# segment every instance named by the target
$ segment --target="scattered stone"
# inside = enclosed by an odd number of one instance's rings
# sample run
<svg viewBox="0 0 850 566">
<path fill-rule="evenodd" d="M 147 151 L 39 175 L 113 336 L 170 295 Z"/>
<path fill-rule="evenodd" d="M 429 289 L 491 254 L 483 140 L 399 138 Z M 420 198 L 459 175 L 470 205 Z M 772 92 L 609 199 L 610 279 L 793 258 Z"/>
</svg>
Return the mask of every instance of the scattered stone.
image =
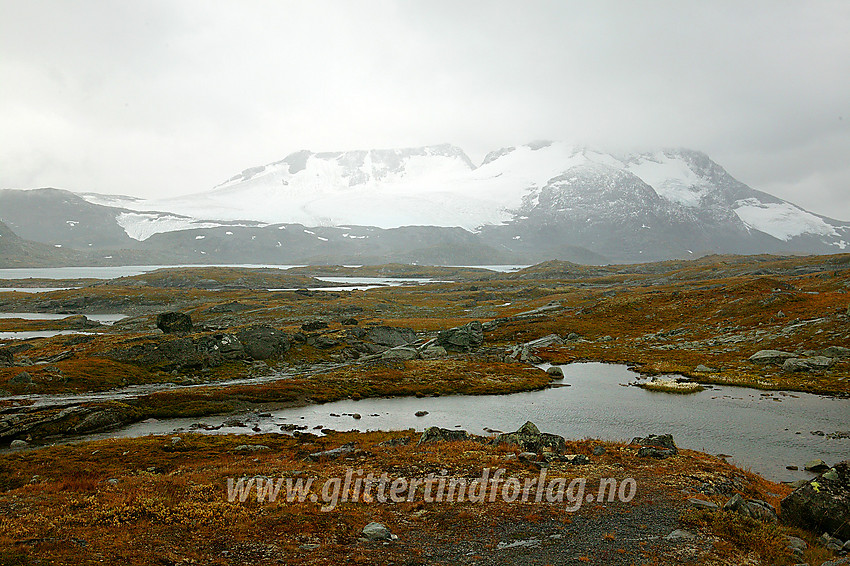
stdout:
<svg viewBox="0 0 850 566">
<path fill-rule="evenodd" d="M 546 371 L 550 376 L 557 378 L 563 378 L 564 376 L 562 369 L 558 366 L 551 366 L 553 367 L 549 367 Z"/>
<path fill-rule="evenodd" d="M 812 531 L 828 532 L 843 540 L 850 539 L 850 522 L 846 521 L 850 515 L 850 459 L 836 464 L 833 469 L 836 472 L 828 477 L 824 474 L 807 482 L 781 501 L 782 518 L 785 523 Z"/>
<path fill-rule="evenodd" d="M 33 383 L 32 375 L 25 371 L 19 373 L 10 379 L 8 383 L 19 384 L 24 384 L 28 385 Z"/>
<path fill-rule="evenodd" d="M 469 440 L 470 436 L 468 432 L 464 430 L 456 430 L 446 429 L 434 426 L 426 429 L 423 433 L 418 442 L 418 445 L 433 442 L 452 442 Z"/>
<path fill-rule="evenodd" d="M 429 414 L 429 412 L 425 410 L 422 410 L 415 412 L 415 416 L 418 417 L 423 417 Z"/>
<path fill-rule="evenodd" d="M 821 541 L 825 548 L 834 552 L 840 552 L 843 548 L 843 543 L 839 538 L 833 537 L 827 533 L 823 533 L 819 540 Z"/>
<path fill-rule="evenodd" d="M 748 358 L 751 362 L 758 364 L 782 364 L 786 360 L 790 358 L 797 358 L 797 355 L 792 353 L 775 350 L 760 350 Z"/>
<path fill-rule="evenodd" d="M 590 463 L 590 459 L 586 456 L 582 454 L 573 454 L 571 455 L 566 455 L 561 457 L 560 460 L 566 462 L 572 465 L 585 465 Z"/>
<path fill-rule="evenodd" d="M 803 468 L 807 471 L 815 473 L 821 473 L 825 472 L 831 468 L 821 459 L 816 459 L 806 463 Z"/>
<path fill-rule="evenodd" d="M 313 453 L 309 454 L 308 459 L 315 461 L 318 461 L 322 459 L 335 459 L 352 453 L 356 451 L 357 447 L 356 443 L 351 442 L 334 449 Z"/>
<path fill-rule="evenodd" d="M 437 344 L 449 351 L 461 352 L 470 350 L 479 346 L 483 343 L 483 331 L 482 324 L 478 321 L 473 321 L 463 326 L 440 331 L 437 336 Z"/>
<path fill-rule="evenodd" d="M 237 446 L 234 450 L 238 452 L 254 452 L 266 450 L 271 449 L 265 445 L 251 445 L 243 444 Z"/>
<path fill-rule="evenodd" d="M 821 356 L 814 356 L 814 357 L 802 359 L 800 358 L 792 358 L 785 361 L 782 366 L 782 372 L 788 372 L 815 371 L 829 369 L 834 363 L 834 359 Z"/>
<path fill-rule="evenodd" d="M 557 452 L 564 452 L 566 445 L 564 437 L 558 435 L 546 433 L 541 433 L 536 425 L 529 421 L 516 431 L 511 433 L 504 433 L 497 436 L 494 440 L 495 445 L 504 443 L 520 445 L 525 451 L 541 452 L 545 449 Z"/>
<path fill-rule="evenodd" d="M 388 541 L 397 539 L 398 537 L 392 534 L 386 526 L 380 523 L 373 522 L 366 525 L 361 532 L 362 538 L 366 541 Z"/>
<path fill-rule="evenodd" d="M 165 312 L 158 315 L 156 321 L 156 326 L 164 333 L 172 333 L 191 332 L 193 327 L 192 321 L 190 316 L 184 313 L 178 312 Z"/>
<path fill-rule="evenodd" d="M 26 441 L 17 439 L 13 440 L 10 444 L 10 448 L 15 449 L 20 449 L 27 448 L 29 445 Z"/>
<path fill-rule="evenodd" d="M 724 504 L 723 509 L 736 512 L 740 514 L 763 522 L 772 523 L 776 523 L 778 519 L 775 509 L 764 501 L 756 499 L 745 499 L 737 493 L 733 497 Z"/>
<path fill-rule="evenodd" d="M 671 541 L 693 540 L 697 536 L 686 530 L 677 529 L 672 532 L 663 538 L 666 540 Z"/>
<path fill-rule="evenodd" d="M 651 457 L 661 459 L 678 454 L 678 450 L 674 442 L 672 435 L 668 434 L 662 435 L 650 435 L 646 437 L 635 437 L 630 443 L 630 445 L 637 445 L 641 446 L 637 454 L 638 457 Z"/>
</svg>

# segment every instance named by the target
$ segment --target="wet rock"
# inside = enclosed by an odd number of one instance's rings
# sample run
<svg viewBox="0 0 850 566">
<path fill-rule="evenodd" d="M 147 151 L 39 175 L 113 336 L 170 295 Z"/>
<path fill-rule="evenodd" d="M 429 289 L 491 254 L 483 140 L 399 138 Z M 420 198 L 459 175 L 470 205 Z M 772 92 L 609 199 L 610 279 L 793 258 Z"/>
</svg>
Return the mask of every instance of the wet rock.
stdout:
<svg viewBox="0 0 850 566">
<path fill-rule="evenodd" d="M 797 357 L 797 355 L 792 353 L 775 350 L 760 350 L 748 358 L 750 362 L 758 364 L 782 364 L 788 359 Z"/>
<path fill-rule="evenodd" d="M 445 330 L 440 331 L 437 336 L 437 344 L 448 351 L 459 352 L 468 351 L 479 346 L 483 343 L 483 329 L 480 321 L 473 321 L 465 325 Z"/>
<path fill-rule="evenodd" d="M 814 356 L 814 357 L 802 359 L 800 358 L 792 358 L 785 361 L 782 366 L 782 372 L 790 372 L 816 371 L 828 369 L 834 364 L 834 359 L 821 356 Z"/>
<path fill-rule="evenodd" d="M 402 346 L 416 341 L 416 334 L 411 328 L 399 328 L 387 326 L 371 326 L 366 329 L 361 338 L 364 340 L 380 345 L 390 347 Z"/>
<path fill-rule="evenodd" d="M 276 357 L 286 352 L 290 347 L 288 337 L 284 332 L 266 325 L 255 325 L 240 331 L 237 336 L 246 354 L 252 358 L 258 360 L 263 360 Z"/>
<path fill-rule="evenodd" d="M 366 525 L 361 532 L 361 538 L 367 541 L 388 541 L 396 539 L 398 536 L 393 535 L 385 525 L 375 522 L 373 522 Z"/>
<path fill-rule="evenodd" d="M 17 439 L 13 440 L 10 444 L 10 448 L 15 449 L 20 449 L 27 448 L 29 445 L 26 441 Z"/>
<path fill-rule="evenodd" d="M 13 355 L 10 350 L 2 349 L 0 352 L 0 367 L 11 367 L 14 363 Z"/>
<path fill-rule="evenodd" d="M 322 320 L 315 320 L 306 322 L 301 325 L 301 329 L 307 332 L 313 332 L 319 330 L 328 328 L 328 323 Z"/>
<path fill-rule="evenodd" d="M 158 315 L 156 321 L 156 326 L 164 333 L 168 333 L 191 332 L 193 327 L 192 321 L 190 316 L 184 313 L 178 312 L 165 312 Z"/>
<path fill-rule="evenodd" d="M 308 459 L 314 461 L 334 459 L 353 453 L 357 450 L 357 444 L 352 442 L 353 443 L 347 443 L 337 448 L 308 454 Z"/>
<path fill-rule="evenodd" d="M 562 369 L 558 366 L 552 366 L 546 370 L 547 374 L 555 378 L 563 378 L 564 376 Z"/>
<path fill-rule="evenodd" d="M 515 432 L 499 434 L 494 440 L 494 444 L 501 444 L 505 443 L 518 445 L 526 451 L 540 452 L 546 449 L 557 452 L 563 452 L 565 449 L 565 440 L 562 436 L 546 433 L 541 433 L 536 425 L 529 421 Z"/>
<path fill-rule="evenodd" d="M 418 417 L 423 417 L 429 414 L 429 412 L 424 410 L 420 410 L 420 411 L 415 412 L 415 416 Z"/>
<path fill-rule="evenodd" d="M 452 442 L 469 440 L 470 436 L 468 432 L 464 430 L 454 430 L 446 429 L 434 426 L 426 429 L 423 433 L 418 442 L 418 445 L 433 442 Z"/>
<path fill-rule="evenodd" d="M 775 510 L 768 504 L 762 500 L 752 499 L 745 499 L 738 494 L 736 494 L 724 504 L 723 509 L 736 512 L 745 516 L 764 522 L 773 523 L 777 522 L 777 515 Z"/>
<path fill-rule="evenodd" d="M 89 433 L 102 431 L 114 428 L 123 424 L 123 415 L 116 409 L 109 408 L 95 411 L 89 414 L 78 424 L 73 428 L 73 432 L 77 434 Z"/>
<path fill-rule="evenodd" d="M 11 378 L 9 381 L 9 383 L 25 385 L 28 385 L 33 383 L 32 375 L 25 371 L 19 373 Z"/>
<path fill-rule="evenodd" d="M 850 460 L 839 463 L 826 473 L 808 482 L 781 501 L 782 519 L 787 524 L 818 532 L 829 532 L 843 540 L 850 539 L 850 523 L 846 520 L 850 515 Z"/>
<path fill-rule="evenodd" d="M 831 468 L 821 459 L 816 459 L 808 462 L 803 466 L 806 471 L 817 473 L 821 473 L 825 472 Z"/>
<path fill-rule="evenodd" d="M 650 435 L 646 437 L 635 437 L 629 444 L 641 446 L 637 454 L 638 457 L 651 457 L 661 459 L 678 454 L 678 450 L 674 442 L 672 435 L 668 434 L 662 435 Z"/>
<path fill-rule="evenodd" d="M 415 347 L 399 346 L 387 350 L 381 354 L 381 358 L 385 360 L 411 360 L 419 358 L 419 354 Z"/>
</svg>

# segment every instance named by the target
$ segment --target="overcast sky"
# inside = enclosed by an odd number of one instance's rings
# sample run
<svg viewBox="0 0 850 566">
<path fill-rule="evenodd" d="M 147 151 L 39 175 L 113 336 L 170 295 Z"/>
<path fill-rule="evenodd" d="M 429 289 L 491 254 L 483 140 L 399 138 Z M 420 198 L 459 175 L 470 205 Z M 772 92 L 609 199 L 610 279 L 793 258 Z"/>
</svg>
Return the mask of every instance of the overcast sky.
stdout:
<svg viewBox="0 0 850 566">
<path fill-rule="evenodd" d="M 662 147 L 688 147 L 703 150 L 739 180 L 833 218 L 850 221 L 850 5 L 848 1 L 575 1 L 292 1 L 0 0 L 0 188 L 52 187 L 157 198 L 206 190 L 248 167 L 275 161 L 299 149 L 318 151 L 415 146 L 449 142 L 460 146 L 478 163 L 489 150 L 539 139 L 565 140 L 618 151 Z"/>
</svg>

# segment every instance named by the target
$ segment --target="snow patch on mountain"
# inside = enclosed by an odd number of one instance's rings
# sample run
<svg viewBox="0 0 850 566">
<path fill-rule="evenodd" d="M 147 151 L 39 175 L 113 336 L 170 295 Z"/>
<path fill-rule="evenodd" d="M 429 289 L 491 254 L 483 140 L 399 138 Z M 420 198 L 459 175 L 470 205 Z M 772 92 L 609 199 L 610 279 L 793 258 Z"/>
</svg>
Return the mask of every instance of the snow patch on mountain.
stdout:
<svg viewBox="0 0 850 566">
<path fill-rule="evenodd" d="M 747 225 L 784 241 L 800 235 L 807 234 L 826 236 L 839 236 L 834 227 L 815 215 L 786 202 L 776 203 L 764 203 L 754 198 L 736 201 L 734 211 L 737 216 Z"/>
<path fill-rule="evenodd" d="M 658 195 L 670 201 L 689 207 L 698 207 L 703 196 L 713 188 L 708 181 L 697 174 L 682 160 L 662 153 L 641 155 L 626 163 L 626 169 L 640 178 L 654 189 Z"/>
</svg>

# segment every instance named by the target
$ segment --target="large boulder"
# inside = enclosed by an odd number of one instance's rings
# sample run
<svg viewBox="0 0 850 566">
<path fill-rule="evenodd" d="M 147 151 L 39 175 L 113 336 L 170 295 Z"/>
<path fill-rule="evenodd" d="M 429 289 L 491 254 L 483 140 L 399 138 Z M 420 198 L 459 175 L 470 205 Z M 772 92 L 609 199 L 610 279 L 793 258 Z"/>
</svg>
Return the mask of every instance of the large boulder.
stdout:
<svg viewBox="0 0 850 566">
<path fill-rule="evenodd" d="M 650 435 L 646 437 L 635 437 L 630 444 L 640 446 L 637 455 L 639 457 L 652 457 L 661 459 L 678 454 L 678 450 L 671 434 L 664 434 L 662 435 Z"/>
<path fill-rule="evenodd" d="M 384 346 L 393 347 L 409 344 L 416 341 L 416 334 L 411 328 L 399 328 L 387 326 L 371 326 L 366 329 L 361 338 L 370 342 Z"/>
<path fill-rule="evenodd" d="M 399 347 L 395 347 L 385 351 L 381 357 L 385 360 L 411 360 L 419 358 L 419 353 L 414 347 L 400 346 Z"/>
<path fill-rule="evenodd" d="M 782 366 L 782 372 L 788 372 L 813 371 L 823 370 L 827 369 L 833 365 L 834 359 L 822 356 L 814 356 L 814 357 L 802 359 L 798 358 L 792 358 L 785 361 Z"/>
<path fill-rule="evenodd" d="M 237 336 L 246 354 L 252 358 L 259 360 L 263 360 L 275 357 L 287 351 L 290 347 L 288 337 L 284 332 L 266 325 L 255 325 L 250 327 L 240 330 Z"/>
<path fill-rule="evenodd" d="M 432 442 L 449 442 L 470 440 L 470 436 L 468 432 L 464 430 L 458 430 L 446 429 L 434 426 L 426 429 L 423 433 L 418 443 L 419 445 Z"/>
<path fill-rule="evenodd" d="M 541 433 L 536 425 L 528 421 L 515 432 L 507 433 L 503 433 L 497 436 L 494 442 L 498 444 L 506 443 L 519 445 L 525 452 L 539 452 L 547 450 L 561 452 L 565 450 L 565 439 L 561 436 L 548 433 Z"/>
<path fill-rule="evenodd" d="M 164 333 L 191 332 L 193 327 L 192 321 L 190 316 L 184 313 L 178 312 L 166 312 L 158 314 L 156 322 L 156 326 Z"/>
<path fill-rule="evenodd" d="M 473 321 L 465 325 L 445 330 L 439 332 L 437 336 L 437 344 L 449 351 L 459 352 L 468 351 L 479 346 L 483 343 L 483 329 L 482 324 L 478 321 Z"/>
<path fill-rule="evenodd" d="M 780 505 L 782 522 L 817 533 L 826 532 L 842 540 L 850 539 L 850 478 L 850 459 L 837 464 L 831 469 L 800 487 L 782 500 Z"/>
<path fill-rule="evenodd" d="M 786 360 L 792 358 L 796 358 L 797 354 L 776 350 L 761 350 L 749 357 L 749 361 L 754 363 L 763 365 L 770 364 L 782 364 Z"/>
</svg>

